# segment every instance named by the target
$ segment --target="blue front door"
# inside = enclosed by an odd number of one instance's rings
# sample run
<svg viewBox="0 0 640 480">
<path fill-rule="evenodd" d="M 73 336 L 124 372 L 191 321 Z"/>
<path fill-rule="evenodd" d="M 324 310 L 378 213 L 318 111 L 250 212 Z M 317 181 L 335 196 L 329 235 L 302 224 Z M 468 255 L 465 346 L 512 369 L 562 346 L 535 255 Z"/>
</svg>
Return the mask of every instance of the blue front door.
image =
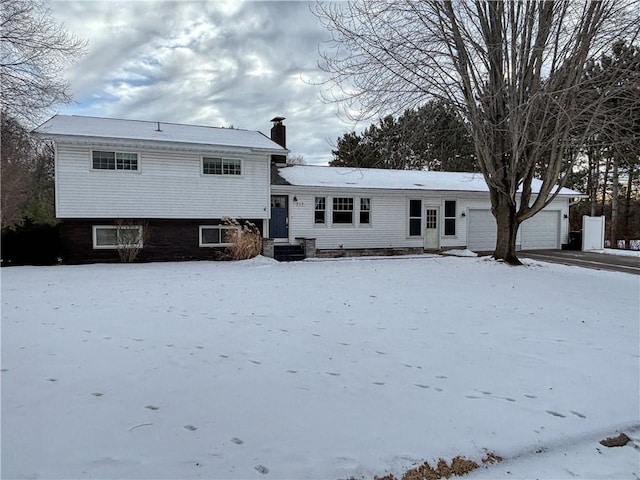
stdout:
<svg viewBox="0 0 640 480">
<path fill-rule="evenodd" d="M 270 238 L 288 238 L 288 195 L 271 195 L 271 217 L 269 225 Z"/>
</svg>

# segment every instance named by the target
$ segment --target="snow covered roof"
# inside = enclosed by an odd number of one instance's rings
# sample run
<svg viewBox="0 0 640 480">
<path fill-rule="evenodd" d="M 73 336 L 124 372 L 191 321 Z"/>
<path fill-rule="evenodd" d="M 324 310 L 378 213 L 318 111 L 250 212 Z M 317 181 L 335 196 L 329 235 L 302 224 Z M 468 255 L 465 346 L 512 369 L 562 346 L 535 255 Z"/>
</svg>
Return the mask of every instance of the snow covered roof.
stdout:
<svg viewBox="0 0 640 480">
<path fill-rule="evenodd" d="M 482 175 L 478 173 L 444 172 L 363 168 L 315 166 L 290 166 L 279 168 L 278 174 L 290 184 L 295 186 L 382 189 L 452 191 L 474 192 L 489 192 L 488 187 Z M 574 197 L 582 194 L 564 187 L 559 195 Z M 533 193 L 539 192 L 542 181 L 535 179 L 532 184 Z"/>
<path fill-rule="evenodd" d="M 285 149 L 260 132 L 236 129 L 147 121 L 92 117 L 69 115 L 56 115 L 36 129 L 36 132 L 46 137 L 80 137 L 103 138 L 158 142 L 166 142 L 251 148 L 256 149 L 276 150 L 280 153 L 287 152 Z"/>
</svg>

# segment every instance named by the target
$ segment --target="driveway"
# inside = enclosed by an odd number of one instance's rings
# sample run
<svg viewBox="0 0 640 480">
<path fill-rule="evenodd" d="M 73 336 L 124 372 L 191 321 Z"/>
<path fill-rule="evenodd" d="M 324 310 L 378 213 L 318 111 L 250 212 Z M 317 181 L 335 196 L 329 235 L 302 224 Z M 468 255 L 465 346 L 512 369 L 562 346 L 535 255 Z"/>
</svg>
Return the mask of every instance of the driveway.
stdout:
<svg viewBox="0 0 640 480">
<path fill-rule="evenodd" d="M 564 264 L 601 270 L 605 270 L 635 274 L 640 276 L 640 257 L 622 256 L 585 251 L 555 250 L 532 250 L 518 252 L 519 257 Z"/>
</svg>

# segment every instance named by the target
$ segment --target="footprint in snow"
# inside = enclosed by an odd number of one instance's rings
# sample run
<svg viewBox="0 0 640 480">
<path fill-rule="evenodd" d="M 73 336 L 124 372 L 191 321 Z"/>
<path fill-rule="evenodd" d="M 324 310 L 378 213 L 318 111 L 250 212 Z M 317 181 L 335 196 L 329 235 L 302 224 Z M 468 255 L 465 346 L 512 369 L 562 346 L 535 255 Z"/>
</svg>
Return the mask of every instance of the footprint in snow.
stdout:
<svg viewBox="0 0 640 480">
<path fill-rule="evenodd" d="M 325 372 L 325 374 L 333 376 L 340 376 L 340 373 L 334 372 Z"/>
<path fill-rule="evenodd" d="M 416 386 L 423 389 L 427 389 L 431 387 L 429 385 L 419 384 L 413 384 Z"/>
<path fill-rule="evenodd" d="M 445 379 L 448 377 L 441 375 L 435 377 L 438 379 Z"/>
<path fill-rule="evenodd" d="M 9 371 L 7 370 L 9 369 L 3 369 L 5 368 L 1 369 L 0 370 L 0 371 L 5 372 Z"/>
<path fill-rule="evenodd" d="M 198 428 L 192 425 L 185 425 L 183 428 L 190 431 L 194 431 Z"/>
<path fill-rule="evenodd" d="M 440 388 L 435 388 L 433 389 L 439 392 L 441 392 L 444 390 Z"/>
<path fill-rule="evenodd" d="M 228 355 L 220 354 L 219 357 L 222 358 L 228 359 L 229 357 Z"/>
<path fill-rule="evenodd" d="M 572 410 L 570 410 L 570 414 L 571 413 L 574 415 L 580 417 L 578 418 L 585 419 L 586 417 L 586 416 L 576 411 Z"/>
<path fill-rule="evenodd" d="M 295 374 L 299 372 L 296 370 L 289 370 L 285 371 L 288 373 Z"/>
<path fill-rule="evenodd" d="M 47 381 L 51 382 L 55 382 L 59 379 L 55 378 L 47 378 Z"/>
<path fill-rule="evenodd" d="M 262 364 L 261 363 L 260 361 L 250 360 L 248 360 L 252 363 L 258 365 Z"/>
<path fill-rule="evenodd" d="M 231 442 L 235 444 L 240 445 L 244 443 L 244 441 L 236 437 L 233 437 L 231 440 Z"/>
<path fill-rule="evenodd" d="M 527 398 L 532 399 L 536 399 L 537 397 L 538 396 L 527 394 L 523 395 Z"/>
<path fill-rule="evenodd" d="M 386 352 L 381 351 L 377 351 L 377 350 L 374 352 L 380 355 L 386 355 Z"/>
<path fill-rule="evenodd" d="M 196 348 L 199 349 L 204 349 L 204 346 L 202 346 L 196 345 Z"/>
<path fill-rule="evenodd" d="M 149 409 L 154 411 L 159 409 L 159 407 L 154 405 L 147 405 L 143 408 Z"/>
<path fill-rule="evenodd" d="M 465 398 L 472 399 L 480 399 L 483 397 L 480 397 L 472 395 L 466 395 Z"/>
<path fill-rule="evenodd" d="M 565 415 L 562 414 L 554 411 L 548 410 L 546 410 L 546 413 L 550 414 L 550 415 L 562 418 L 566 418 Z"/>
<path fill-rule="evenodd" d="M 337 343 L 343 346 L 350 346 L 350 344 L 348 343 L 343 342 L 339 342 Z"/>
<path fill-rule="evenodd" d="M 103 393 L 99 392 L 93 392 L 90 394 L 96 397 L 99 397 L 104 395 Z"/>
<path fill-rule="evenodd" d="M 319 337 L 321 336 L 318 334 L 313 333 L 312 336 Z"/>
<path fill-rule="evenodd" d="M 262 465 L 257 465 L 254 467 L 259 473 L 263 474 L 267 474 L 269 473 L 269 469 L 266 467 Z"/>
<path fill-rule="evenodd" d="M 382 386 L 386 384 L 383 382 L 373 382 L 373 384 L 380 386 Z"/>
</svg>

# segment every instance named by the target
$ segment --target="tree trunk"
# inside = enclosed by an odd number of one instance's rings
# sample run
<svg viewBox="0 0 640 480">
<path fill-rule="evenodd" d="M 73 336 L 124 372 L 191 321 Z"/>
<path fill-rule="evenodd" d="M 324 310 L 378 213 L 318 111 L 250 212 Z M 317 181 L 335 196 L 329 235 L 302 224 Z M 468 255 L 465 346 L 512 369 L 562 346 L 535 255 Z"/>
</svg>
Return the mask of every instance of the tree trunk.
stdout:
<svg viewBox="0 0 640 480">
<path fill-rule="evenodd" d="M 506 263 L 512 265 L 522 265 L 517 257 L 516 252 L 516 237 L 520 223 L 516 219 L 516 207 L 510 201 L 509 197 L 505 195 L 496 194 L 492 196 L 492 213 L 496 219 L 497 227 L 497 238 L 496 245 L 493 257 L 498 260 L 502 260 Z"/>
<path fill-rule="evenodd" d="M 616 151 L 613 157 L 612 174 L 612 178 L 611 182 L 612 186 L 611 219 L 610 239 L 611 243 L 611 248 L 618 248 L 618 235 L 617 235 L 619 203 L 618 199 L 619 189 L 618 173 L 619 161 L 619 155 Z"/>
</svg>

